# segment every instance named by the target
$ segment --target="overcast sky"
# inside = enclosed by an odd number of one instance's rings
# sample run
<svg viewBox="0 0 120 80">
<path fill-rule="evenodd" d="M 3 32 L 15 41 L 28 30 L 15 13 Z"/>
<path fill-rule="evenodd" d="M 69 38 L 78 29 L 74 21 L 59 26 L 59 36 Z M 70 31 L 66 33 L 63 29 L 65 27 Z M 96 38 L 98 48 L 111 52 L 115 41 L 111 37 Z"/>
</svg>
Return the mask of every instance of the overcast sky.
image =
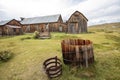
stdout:
<svg viewBox="0 0 120 80">
<path fill-rule="evenodd" d="M 17 19 L 19 19 L 19 17 L 32 17 L 41 16 L 57 14 L 61 14 L 63 18 L 63 20 L 67 20 L 73 12 L 77 10 L 84 14 L 88 19 L 89 20 L 88 23 L 90 25 L 105 23 L 114 22 L 120 22 L 120 0 L 0 0 L 0 21 L 2 20 L 6 20 L 14 18 Z"/>
</svg>

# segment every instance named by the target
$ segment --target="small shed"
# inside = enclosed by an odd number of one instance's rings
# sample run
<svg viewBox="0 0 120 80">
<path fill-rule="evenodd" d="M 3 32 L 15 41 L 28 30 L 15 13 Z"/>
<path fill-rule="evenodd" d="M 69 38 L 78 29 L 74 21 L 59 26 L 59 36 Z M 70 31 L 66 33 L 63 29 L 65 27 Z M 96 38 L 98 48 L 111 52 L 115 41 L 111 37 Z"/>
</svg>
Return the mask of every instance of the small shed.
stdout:
<svg viewBox="0 0 120 80">
<path fill-rule="evenodd" d="M 74 34 L 79 33 L 83 33 L 87 32 L 87 23 L 88 19 L 80 12 L 79 11 L 75 11 L 70 17 L 67 22 L 68 32 L 69 33 L 73 33 Z"/>
<path fill-rule="evenodd" d="M 0 23 L 0 35 L 19 35 L 23 33 L 22 31 L 21 24 L 20 22 L 14 19 L 10 20 L 2 21 Z"/>
</svg>

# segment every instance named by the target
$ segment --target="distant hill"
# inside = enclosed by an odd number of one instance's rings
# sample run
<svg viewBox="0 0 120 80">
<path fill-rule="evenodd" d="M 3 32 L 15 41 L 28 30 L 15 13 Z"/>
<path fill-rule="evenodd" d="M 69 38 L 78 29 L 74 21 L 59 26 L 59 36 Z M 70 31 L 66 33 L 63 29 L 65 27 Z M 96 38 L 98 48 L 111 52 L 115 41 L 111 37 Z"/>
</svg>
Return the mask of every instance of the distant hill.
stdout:
<svg viewBox="0 0 120 80">
<path fill-rule="evenodd" d="M 97 25 L 89 26 L 88 29 L 89 31 L 102 32 L 109 32 L 107 33 L 114 32 L 119 32 L 120 34 L 120 22 L 116 22 L 118 23 L 109 23 Z"/>
<path fill-rule="evenodd" d="M 111 28 L 109 27 L 114 28 L 112 27 L 120 28 L 120 22 L 115 22 L 117 23 L 108 23 L 96 25 L 90 26 L 88 27 L 108 27 Z"/>
</svg>

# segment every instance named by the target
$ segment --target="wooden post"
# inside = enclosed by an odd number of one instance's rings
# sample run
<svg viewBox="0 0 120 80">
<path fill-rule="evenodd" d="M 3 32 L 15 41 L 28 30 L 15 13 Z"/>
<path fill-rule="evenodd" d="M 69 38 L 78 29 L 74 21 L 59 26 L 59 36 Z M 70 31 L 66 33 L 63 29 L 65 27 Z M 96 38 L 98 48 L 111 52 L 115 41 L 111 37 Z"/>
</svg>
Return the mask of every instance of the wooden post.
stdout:
<svg viewBox="0 0 120 80">
<path fill-rule="evenodd" d="M 92 60 L 92 64 L 94 61 L 94 55 L 93 48 L 93 44 L 91 44 L 91 48 Z"/>
<path fill-rule="evenodd" d="M 91 64 L 92 57 L 91 46 L 92 48 L 91 44 L 88 45 L 89 53 L 89 63 Z"/>
<path fill-rule="evenodd" d="M 87 50 L 87 46 L 86 44 L 84 50 L 85 48 L 85 58 L 86 68 L 88 68 L 88 57 Z"/>
<path fill-rule="evenodd" d="M 75 47 L 76 53 L 76 62 L 78 63 L 80 60 L 79 48 L 79 46 L 77 46 Z M 80 65 L 79 64 L 79 66 L 80 66 Z"/>
</svg>

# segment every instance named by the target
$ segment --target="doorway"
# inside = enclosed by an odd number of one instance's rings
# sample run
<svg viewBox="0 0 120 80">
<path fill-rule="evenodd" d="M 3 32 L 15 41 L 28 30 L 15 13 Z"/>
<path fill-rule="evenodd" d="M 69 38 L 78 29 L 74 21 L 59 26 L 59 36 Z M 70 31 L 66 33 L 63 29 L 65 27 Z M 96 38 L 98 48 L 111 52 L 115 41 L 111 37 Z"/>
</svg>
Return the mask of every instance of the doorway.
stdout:
<svg viewBox="0 0 120 80">
<path fill-rule="evenodd" d="M 70 26 L 70 33 L 76 33 L 75 27 L 75 23 L 71 23 Z"/>
</svg>

